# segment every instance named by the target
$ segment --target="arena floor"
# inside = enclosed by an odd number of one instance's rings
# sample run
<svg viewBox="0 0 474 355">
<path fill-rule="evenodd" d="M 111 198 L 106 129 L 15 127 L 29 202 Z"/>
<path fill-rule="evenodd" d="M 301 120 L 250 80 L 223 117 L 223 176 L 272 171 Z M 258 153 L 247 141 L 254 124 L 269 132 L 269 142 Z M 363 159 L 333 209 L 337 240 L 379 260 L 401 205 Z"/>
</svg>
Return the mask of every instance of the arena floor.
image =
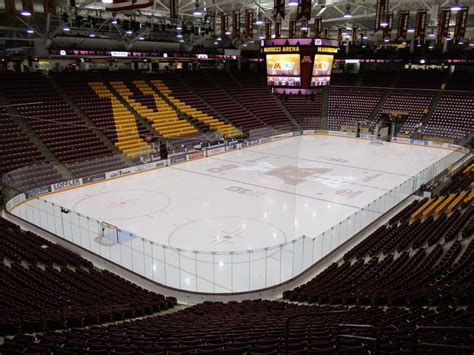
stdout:
<svg viewBox="0 0 474 355">
<path fill-rule="evenodd" d="M 322 136 L 300 136 L 168 167 L 74 189 L 44 197 L 50 201 L 83 214 L 111 224 L 149 240 L 177 248 L 205 251 L 228 251 L 252 249 L 277 245 L 304 235 L 315 236 L 327 230 L 409 178 L 449 154 L 449 150 L 390 143 L 380 145 L 370 144 L 367 140 Z"/>
</svg>

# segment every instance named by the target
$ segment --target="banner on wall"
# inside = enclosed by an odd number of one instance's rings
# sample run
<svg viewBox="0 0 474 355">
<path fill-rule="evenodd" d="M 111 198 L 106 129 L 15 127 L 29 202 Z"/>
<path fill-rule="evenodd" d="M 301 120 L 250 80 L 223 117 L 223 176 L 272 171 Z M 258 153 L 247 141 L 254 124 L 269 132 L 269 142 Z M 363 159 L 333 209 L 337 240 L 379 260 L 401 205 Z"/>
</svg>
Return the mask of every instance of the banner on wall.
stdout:
<svg viewBox="0 0 474 355">
<path fill-rule="evenodd" d="M 232 36 L 234 39 L 238 38 L 236 39 L 240 38 L 240 10 L 235 10 L 233 11 L 232 26 Z"/>
<path fill-rule="evenodd" d="M 386 18 L 387 24 L 387 25 L 383 30 L 383 35 L 384 39 L 388 37 L 390 40 L 391 38 L 391 36 L 393 24 L 393 14 L 387 14 Z"/>
<path fill-rule="evenodd" d="M 308 31 L 303 29 L 302 28 L 300 34 L 301 38 L 306 38 L 308 35 Z"/>
<path fill-rule="evenodd" d="M 245 12 L 245 37 L 250 38 L 248 37 L 253 37 L 253 10 L 249 9 L 246 9 Z"/>
<path fill-rule="evenodd" d="M 187 154 L 185 154 L 176 156 L 170 158 L 170 164 L 174 164 L 179 162 L 186 161 L 187 159 Z"/>
<path fill-rule="evenodd" d="M 419 9 L 416 14 L 415 23 L 415 29 L 414 38 L 418 45 L 419 44 L 423 44 L 425 40 L 426 33 L 427 15 L 427 10 L 425 9 Z"/>
<path fill-rule="evenodd" d="M 388 14 L 389 0 L 377 0 L 376 7 L 376 12 L 374 28 L 374 32 L 377 32 L 381 27 L 380 25 L 382 20 L 385 20 Z"/>
<path fill-rule="evenodd" d="M 192 152 L 188 154 L 188 160 L 192 160 L 197 159 L 204 157 L 204 152 L 200 151 L 194 151 L 196 152 Z"/>
<path fill-rule="evenodd" d="M 275 38 L 281 38 L 281 22 L 275 22 Z"/>
<path fill-rule="evenodd" d="M 225 13 L 221 13 L 221 38 L 224 38 L 225 35 L 228 27 L 228 15 Z"/>
<path fill-rule="evenodd" d="M 439 10 L 438 19 L 438 23 L 436 39 L 437 43 L 440 44 L 443 42 L 443 39 L 448 37 L 449 33 L 449 24 L 451 16 L 451 8 L 449 7 L 444 7 Z"/>
<path fill-rule="evenodd" d="M 285 17 L 285 0 L 274 0 L 273 16 L 275 21 L 279 20 L 280 19 L 284 19 Z"/>
<path fill-rule="evenodd" d="M 290 20 L 289 23 L 289 38 L 293 38 L 295 37 L 296 29 L 296 21 L 294 20 Z"/>
<path fill-rule="evenodd" d="M 272 23 L 270 21 L 266 21 L 265 24 L 265 37 L 266 39 L 270 39 L 272 34 Z"/>
<path fill-rule="evenodd" d="M 310 20 L 311 14 L 311 0 L 299 0 L 299 1 L 297 9 L 297 16 L 296 21 L 303 20 Z"/>
<path fill-rule="evenodd" d="M 408 30 L 408 26 L 410 11 L 408 10 L 399 11 L 398 16 L 397 36 L 397 40 L 400 39 L 406 39 L 407 37 Z"/>
<path fill-rule="evenodd" d="M 210 156 L 222 153 L 226 151 L 226 147 L 224 146 L 220 147 L 219 147 L 207 150 L 207 156 Z"/>
<path fill-rule="evenodd" d="M 314 27 L 314 38 L 320 38 L 322 34 L 322 17 L 317 17 L 315 18 Z"/>
<path fill-rule="evenodd" d="M 353 44 L 357 43 L 358 37 L 358 28 L 357 26 L 353 26 L 352 31 L 352 42 Z"/>
<path fill-rule="evenodd" d="M 216 27 L 216 16 L 215 12 L 209 12 L 209 27 L 211 35 L 215 35 Z"/>
<path fill-rule="evenodd" d="M 52 188 L 49 184 L 48 186 L 39 187 L 31 190 L 25 193 L 27 199 L 52 192 Z"/>
<path fill-rule="evenodd" d="M 178 17 L 178 0 L 170 0 L 169 6 L 170 8 L 170 18 L 175 19 Z"/>
<path fill-rule="evenodd" d="M 342 43 L 343 40 L 342 35 L 343 30 L 342 28 L 338 28 L 337 37 L 338 42 L 341 43 Z"/>
<path fill-rule="evenodd" d="M 109 11 L 126 11 L 136 9 L 152 7 L 154 4 L 154 0 L 113 0 L 109 3 L 105 4 L 106 6 L 106 10 Z"/>
<path fill-rule="evenodd" d="M 80 179 L 73 179 L 62 182 L 57 183 L 53 184 L 53 191 L 57 191 L 81 185 L 82 183 L 82 178 L 78 178 Z"/>
<path fill-rule="evenodd" d="M 106 174 L 104 173 L 102 174 L 98 174 L 91 176 L 83 178 L 83 182 L 84 184 L 104 180 L 106 179 Z"/>
<path fill-rule="evenodd" d="M 30 12 L 33 17 L 34 13 L 34 5 L 33 0 L 22 0 L 22 6 L 23 10 L 26 10 Z"/>
<path fill-rule="evenodd" d="M 460 42 L 465 37 L 467 21 L 468 17 L 469 9 L 469 7 L 464 7 L 456 13 L 456 20 L 454 32 L 454 40 L 456 44 Z"/>
<path fill-rule="evenodd" d="M 5 0 L 5 10 L 7 18 L 11 21 L 16 19 L 16 9 L 15 0 Z"/>
</svg>

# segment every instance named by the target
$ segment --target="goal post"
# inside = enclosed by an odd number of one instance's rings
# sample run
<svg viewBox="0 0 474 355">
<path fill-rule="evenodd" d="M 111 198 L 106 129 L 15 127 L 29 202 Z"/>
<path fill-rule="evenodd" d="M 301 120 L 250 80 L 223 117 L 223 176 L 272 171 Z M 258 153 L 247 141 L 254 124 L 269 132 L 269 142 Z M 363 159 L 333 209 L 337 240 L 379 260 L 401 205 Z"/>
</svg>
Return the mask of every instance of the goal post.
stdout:
<svg viewBox="0 0 474 355">
<path fill-rule="evenodd" d="M 105 222 L 100 222 L 100 228 L 99 235 L 96 239 L 97 242 L 105 246 L 112 246 L 118 244 L 119 244 L 119 229 L 115 226 L 109 223 Z"/>
<path fill-rule="evenodd" d="M 380 132 L 380 122 L 376 122 L 372 137 L 370 139 L 370 144 L 382 145 L 382 140 Z"/>
</svg>

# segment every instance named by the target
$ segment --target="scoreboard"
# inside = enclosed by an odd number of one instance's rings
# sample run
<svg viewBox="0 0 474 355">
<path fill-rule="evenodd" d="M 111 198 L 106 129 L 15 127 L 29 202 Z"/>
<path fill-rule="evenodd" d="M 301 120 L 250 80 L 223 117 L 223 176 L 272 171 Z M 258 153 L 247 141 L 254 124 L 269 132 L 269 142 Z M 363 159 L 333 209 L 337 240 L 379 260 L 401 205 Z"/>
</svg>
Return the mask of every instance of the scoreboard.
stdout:
<svg viewBox="0 0 474 355">
<path fill-rule="evenodd" d="M 338 52 L 339 45 L 337 40 L 324 39 L 296 38 L 289 39 L 273 39 L 261 41 L 261 52 L 265 55 L 267 79 L 267 85 L 272 86 L 275 92 L 292 91 L 297 91 L 303 94 L 313 92 L 315 88 L 329 85 L 332 69 L 334 59 L 334 55 Z"/>
</svg>

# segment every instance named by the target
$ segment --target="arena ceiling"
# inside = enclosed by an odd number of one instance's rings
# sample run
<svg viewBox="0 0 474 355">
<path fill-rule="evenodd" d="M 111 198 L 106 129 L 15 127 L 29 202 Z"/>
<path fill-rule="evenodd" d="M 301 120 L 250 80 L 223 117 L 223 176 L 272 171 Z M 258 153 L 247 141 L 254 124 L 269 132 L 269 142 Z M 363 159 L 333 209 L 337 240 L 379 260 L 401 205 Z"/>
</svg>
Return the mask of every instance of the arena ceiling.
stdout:
<svg viewBox="0 0 474 355">
<path fill-rule="evenodd" d="M 323 16 L 323 23 L 334 28 L 346 24 L 350 25 L 354 24 L 364 29 L 372 29 L 374 21 L 376 4 L 376 0 L 312 0 L 312 18 L 319 16 Z M 260 10 L 268 20 L 273 21 L 273 0 L 199 0 L 199 5 L 204 9 L 208 11 L 223 12 L 231 12 L 239 9 L 241 10 L 249 8 L 254 9 L 256 14 Z M 451 6 L 457 1 L 435 0 L 390 0 L 389 11 L 395 13 L 400 10 L 411 10 L 413 15 L 417 9 L 428 9 L 429 13 L 429 26 L 435 26 L 437 23 L 437 15 L 440 7 Z M 153 9 L 140 10 L 136 12 L 147 14 L 152 14 L 156 16 L 169 16 L 169 5 L 167 0 L 156 0 Z M 178 0 L 179 17 L 190 20 L 196 17 L 191 14 L 195 8 L 196 0 Z M 84 8 L 105 9 L 105 4 L 92 0 L 80 0 L 80 7 Z M 289 6 L 286 0 L 286 22 L 295 15 L 296 7 Z M 463 6 L 470 6 L 470 15 L 474 14 L 474 0 L 465 0 L 457 3 Z M 345 18 L 344 15 L 349 10 L 353 16 L 349 19 Z"/>
<path fill-rule="evenodd" d="M 0 23 L 0 38 L 11 39 L 45 41 L 48 47 L 48 40 L 53 41 L 56 37 L 64 35 L 61 30 L 64 26 L 64 13 L 68 13 L 71 30 L 67 35 L 71 37 L 75 35 L 88 37 L 93 26 L 75 27 L 72 19 L 81 15 L 84 19 L 95 18 L 97 22 L 94 29 L 99 38 L 116 40 L 124 42 L 124 48 L 131 48 L 134 42 L 145 38 L 150 41 L 183 42 L 191 47 L 204 41 L 202 36 L 186 36 L 178 41 L 175 33 L 158 30 L 152 25 L 176 23 L 176 20 L 169 20 L 169 0 L 155 0 L 152 8 L 129 11 L 117 14 L 106 10 L 106 5 L 103 1 L 93 0 L 75 0 L 76 8 L 71 7 L 71 0 L 58 0 L 60 10 L 57 16 L 41 16 L 43 11 L 42 2 L 35 2 L 35 10 L 36 16 L 28 19 L 19 17 L 17 23 Z M 336 29 L 342 27 L 350 28 L 356 26 L 367 33 L 371 40 L 377 39 L 373 34 L 376 0 L 313 0 L 311 17 L 322 16 L 324 28 Z M 255 14 L 260 12 L 264 18 L 273 21 L 273 0 L 198 0 L 199 6 L 204 13 L 200 16 L 194 16 L 193 11 L 196 7 L 196 0 L 178 0 L 178 21 L 199 26 L 206 26 L 204 19 L 206 13 L 232 12 L 234 10 L 254 9 Z M 456 0 L 389 0 L 389 10 L 396 15 L 399 10 L 411 10 L 410 23 L 414 23 L 416 9 L 428 9 L 428 15 L 427 26 L 429 31 L 436 28 L 439 8 L 455 4 Z M 126 36 L 123 27 L 109 24 L 112 18 L 146 24 L 139 31 L 130 36 Z M 466 37 L 472 41 L 474 37 L 474 0 L 463 0 L 456 3 L 460 5 L 470 7 Z M 297 6 L 290 6 L 286 0 L 286 15 L 282 25 L 282 35 L 286 36 L 289 19 L 295 16 Z M 30 27 L 34 28 L 34 33 L 26 34 L 24 29 Z M 22 0 L 16 0 L 16 9 L 21 9 Z M 352 18 L 345 18 L 344 14 L 350 10 Z M 0 2 L 0 10 L 5 5 Z M 0 14 L 0 22 L 4 20 Z M 220 21 L 217 16 L 217 25 Z"/>
</svg>

